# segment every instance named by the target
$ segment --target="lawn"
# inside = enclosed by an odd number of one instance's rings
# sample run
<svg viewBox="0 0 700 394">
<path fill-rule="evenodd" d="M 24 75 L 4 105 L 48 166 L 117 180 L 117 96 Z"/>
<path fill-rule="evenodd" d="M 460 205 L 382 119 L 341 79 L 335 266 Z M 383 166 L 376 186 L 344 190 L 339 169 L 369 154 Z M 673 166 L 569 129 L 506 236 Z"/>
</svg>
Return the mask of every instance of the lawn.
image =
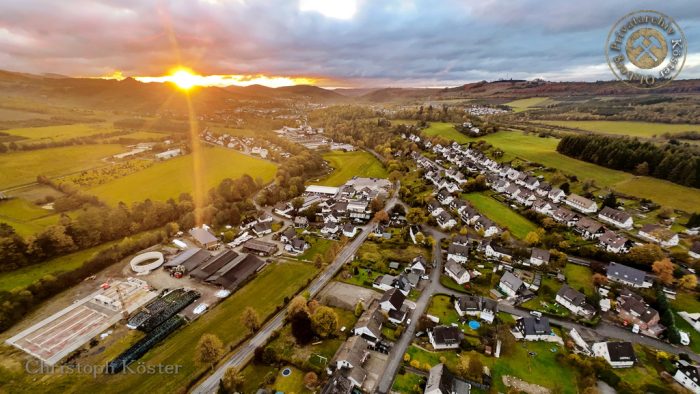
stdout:
<svg viewBox="0 0 700 394">
<path fill-rule="evenodd" d="M 65 125 L 38 127 L 18 128 L 14 129 L 4 130 L 2 132 L 27 139 L 20 143 L 27 144 L 42 142 L 56 142 L 78 137 L 83 137 L 102 133 L 106 133 L 115 131 L 111 125 L 103 124 L 74 124 L 72 125 Z"/>
<path fill-rule="evenodd" d="M 87 191 L 109 203 L 116 204 L 121 201 L 127 203 L 144 200 L 148 198 L 155 200 L 165 200 L 176 197 L 183 192 L 193 192 L 195 183 L 193 154 L 178 157 L 158 163 L 146 169 L 92 188 Z M 229 149 L 216 148 L 203 148 L 201 166 L 199 173 L 203 182 L 203 191 L 207 190 L 218 185 L 220 181 L 226 178 L 234 179 L 246 174 L 250 175 L 254 179 L 260 178 L 265 182 L 270 181 L 274 176 L 277 166 L 271 162 L 251 157 Z"/>
<path fill-rule="evenodd" d="M 479 211 L 502 227 L 507 227 L 513 236 L 521 239 L 525 237 L 528 233 L 537 229 L 537 226 L 516 212 L 510 207 L 498 201 L 492 197 L 490 193 L 470 193 L 462 195 Z"/>
<path fill-rule="evenodd" d="M 72 173 L 106 164 L 100 159 L 125 151 L 120 145 L 80 145 L 73 146 L 7 153 L 0 155 L 0 189 L 5 189 L 11 187 L 35 182 L 38 175 L 44 175 L 50 177 L 55 177 Z"/>
<path fill-rule="evenodd" d="M 521 112 L 539 107 L 543 104 L 549 101 L 549 97 L 530 97 L 532 98 L 521 99 L 515 100 L 504 104 L 512 108 L 513 108 L 514 112 Z"/>
<path fill-rule="evenodd" d="M 136 131 L 125 134 L 114 137 L 111 137 L 105 140 L 107 142 L 115 142 L 120 139 L 138 140 L 147 141 L 155 141 L 162 140 L 167 138 L 167 134 L 155 132 L 145 131 Z"/>
<path fill-rule="evenodd" d="M 292 366 L 286 366 L 281 369 L 277 376 L 273 385 L 274 391 L 284 393 L 293 393 L 298 394 L 311 392 L 307 389 L 306 389 L 303 382 L 304 372 Z M 288 376 L 283 376 L 282 373 L 287 367 L 291 370 L 291 374 Z"/>
<path fill-rule="evenodd" d="M 509 160 L 517 157 L 563 171 L 569 174 L 576 174 L 579 180 L 595 179 L 598 186 L 610 187 L 620 192 L 650 199 L 664 206 L 669 206 L 691 212 L 695 210 L 697 204 L 693 201 L 700 201 L 700 190 L 682 186 L 666 181 L 649 177 L 638 177 L 628 173 L 607 168 L 568 157 L 555 151 L 559 140 L 555 138 L 541 138 L 534 135 L 527 135 L 521 132 L 514 132 L 502 131 L 479 138 L 506 152 L 506 159 Z"/>
<path fill-rule="evenodd" d="M 101 392 L 122 393 L 132 391 L 137 387 L 139 392 L 184 392 L 192 380 L 197 379 L 208 368 L 194 363 L 195 344 L 203 334 L 210 333 L 219 337 L 227 348 L 240 342 L 247 333 L 240 325 L 239 320 L 244 309 L 249 306 L 255 309 L 263 320 L 275 312 L 276 307 L 282 305 L 285 297 L 290 297 L 299 290 L 316 274 L 316 270 L 308 264 L 289 262 L 272 264 L 259 273 L 256 278 L 211 310 L 203 317 L 186 326 L 173 334 L 139 360 L 147 365 L 182 365 L 178 374 L 159 374 L 149 375 L 147 379 L 138 374 L 98 375 L 96 379 L 89 375 L 54 375 L 43 377 L 39 381 L 35 376 L 24 373 L 21 363 L 11 370 L 4 368 L 0 373 L 10 379 L 3 389 L 9 392 L 22 392 L 29 385 L 38 392 Z"/>
<path fill-rule="evenodd" d="M 446 295 L 436 294 L 431 298 L 427 313 L 440 319 L 440 324 L 447 325 L 460 322 L 460 318 L 455 309 L 453 304 L 450 301 L 450 297 Z"/>
<path fill-rule="evenodd" d="M 686 124 L 670 124 L 646 122 L 626 121 L 563 121 L 555 120 L 553 121 L 536 121 L 539 123 L 589 131 L 607 134 L 612 134 L 639 137 L 648 137 L 659 136 L 665 133 L 672 134 L 687 131 L 700 131 L 700 125 Z"/>
<path fill-rule="evenodd" d="M 404 374 L 397 374 L 395 378 L 394 382 L 392 386 L 392 391 L 404 394 L 419 394 L 424 393 L 420 386 L 425 382 L 426 378 L 413 373 L 407 372 Z"/>
<path fill-rule="evenodd" d="M 700 333 L 693 328 L 688 322 L 675 312 L 675 320 L 676 326 L 679 330 L 687 332 L 690 338 L 691 342 L 689 346 L 695 353 L 700 353 Z"/>
<path fill-rule="evenodd" d="M 318 237 L 307 237 L 307 242 L 310 242 L 310 247 L 303 253 L 296 258 L 299 260 L 308 261 L 312 261 L 318 255 L 324 256 L 328 250 L 336 241 Z"/>
<path fill-rule="evenodd" d="M 408 243 L 389 241 L 381 241 L 377 242 L 371 241 L 365 241 L 357 252 L 358 259 L 372 263 L 379 262 L 383 262 L 387 264 L 394 261 L 402 263 L 409 263 L 416 257 L 421 255 L 429 261 L 430 255 L 427 250 L 419 246 Z M 392 238 L 398 238 L 396 235 Z"/>
<path fill-rule="evenodd" d="M 691 313 L 695 313 L 700 312 L 700 302 L 698 299 L 698 294 L 693 292 L 689 292 L 681 290 L 677 294 L 675 300 L 668 299 L 673 308 L 679 311 L 685 311 Z"/>
<path fill-rule="evenodd" d="M 60 216 L 52 211 L 44 209 L 26 200 L 18 198 L 14 198 L 6 201 L 0 201 L 0 223 L 6 223 L 12 226 L 20 236 L 26 237 L 34 234 L 40 231 L 48 225 L 57 223 Z"/>
<path fill-rule="evenodd" d="M 429 127 L 421 132 L 429 136 L 440 136 L 445 138 L 451 140 L 455 141 L 461 144 L 474 140 L 456 130 L 454 124 L 450 123 L 438 122 L 431 122 Z"/>
<path fill-rule="evenodd" d="M 592 296 L 595 292 L 595 288 L 592 277 L 592 272 L 590 268 L 583 266 L 569 263 L 565 267 L 564 272 L 568 285 L 576 290 L 584 289 L 584 294 L 587 296 Z"/>
<path fill-rule="evenodd" d="M 658 372 L 654 365 L 656 361 L 652 351 L 644 348 L 640 345 L 635 345 L 634 348 L 637 359 L 635 366 L 631 368 L 617 369 L 614 371 L 621 379 L 621 381 L 629 383 L 638 392 L 659 392 L 653 389 L 649 389 L 645 386 L 652 385 L 664 385 Z"/>
<path fill-rule="evenodd" d="M 371 153 L 364 151 L 356 151 L 350 152 L 334 151 L 323 155 L 324 159 L 329 162 L 334 171 L 327 177 L 315 183 L 320 185 L 331 186 L 340 186 L 355 176 L 360 177 L 387 178 L 388 174 L 380 161 L 375 158 Z"/>
<path fill-rule="evenodd" d="M 265 380 L 269 377 L 269 374 L 274 374 L 273 377 L 276 377 L 278 368 L 272 366 L 250 362 L 241 372 L 245 378 L 245 382 L 242 389 L 242 393 L 255 393 L 257 389 L 264 385 Z"/>
<path fill-rule="evenodd" d="M 502 376 L 506 375 L 515 376 L 525 381 L 543 386 L 551 389 L 559 388 L 561 393 L 569 393 L 573 394 L 577 392 L 576 382 L 577 374 L 573 369 L 559 363 L 555 357 L 557 353 L 550 350 L 554 348 L 559 352 L 564 351 L 562 347 L 555 344 L 539 342 L 518 342 L 509 353 L 503 353 L 499 359 L 488 357 L 473 351 L 461 353 L 461 357 L 479 357 L 483 364 L 490 368 L 493 384 L 498 392 L 507 392 L 502 382 Z M 445 357 L 446 365 L 453 371 L 460 358 L 455 352 L 431 352 L 413 345 L 407 351 L 413 359 L 418 360 L 422 365 L 428 363 L 431 367 L 441 362 L 439 357 Z M 535 352 L 536 356 L 529 356 L 527 352 Z"/>
</svg>

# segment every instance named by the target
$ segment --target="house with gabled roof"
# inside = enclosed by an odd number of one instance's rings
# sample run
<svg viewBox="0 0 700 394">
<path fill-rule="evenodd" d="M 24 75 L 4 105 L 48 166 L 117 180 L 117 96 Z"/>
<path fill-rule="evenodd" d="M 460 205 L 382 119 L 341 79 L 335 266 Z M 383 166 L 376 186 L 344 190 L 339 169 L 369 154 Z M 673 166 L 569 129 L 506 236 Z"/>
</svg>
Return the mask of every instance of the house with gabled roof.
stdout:
<svg viewBox="0 0 700 394">
<path fill-rule="evenodd" d="M 568 209 L 563 207 L 558 207 L 560 208 L 555 209 L 552 215 L 553 219 L 558 222 L 564 224 L 568 227 L 574 226 L 576 222 L 580 219 L 579 215 Z"/>
<path fill-rule="evenodd" d="M 627 253 L 634 244 L 631 240 L 612 231 L 607 230 L 598 238 L 599 246 L 609 252 L 616 253 Z"/>
<path fill-rule="evenodd" d="M 458 262 L 451 259 L 448 259 L 445 265 L 445 274 L 452 278 L 457 283 L 461 285 L 465 283 L 469 282 L 471 277 L 467 269 L 463 265 Z"/>
<path fill-rule="evenodd" d="M 307 250 L 311 246 L 305 240 L 298 237 L 294 237 L 286 246 L 285 244 L 285 250 L 291 253 L 296 254 L 300 254 Z"/>
<path fill-rule="evenodd" d="M 630 214 L 620 210 L 608 206 L 604 206 L 598 214 L 598 218 L 603 221 L 607 223 L 611 224 L 619 228 L 626 229 L 630 230 L 633 226 L 633 220 Z"/>
<path fill-rule="evenodd" d="M 399 324 L 403 322 L 406 316 L 408 309 L 404 304 L 406 297 L 398 288 L 393 288 L 386 291 L 379 301 L 380 308 L 388 313 L 388 318 L 392 323 Z"/>
<path fill-rule="evenodd" d="M 628 368 L 633 367 L 636 360 L 636 355 L 631 342 L 600 342 L 592 344 L 592 350 L 595 356 L 603 358 L 614 368 Z"/>
<path fill-rule="evenodd" d="M 362 367 L 369 356 L 369 351 L 367 342 L 361 336 L 352 336 L 345 341 L 340 347 L 332 359 L 330 365 L 340 371 L 352 382 L 355 387 L 361 388 L 363 385 L 367 376 L 367 371 Z"/>
<path fill-rule="evenodd" d="M 437 326 L 428 332 L 429 341 L 435 350 L 440 350 L 455 349 L 459 347 L 463 333 L 457 327 L 451 326 Z"/>
<path fill-rule="evenodd" d="M 586 299 L 584 294 L 564 284 L 556 294 L 555 301 L 577 315 L 585 317 L 589 319 L 593 317 L 596 312 L 595 308 L 586 302 Z"/>
<path fill-rule="evenodd" d="M 291 242 L 291 240 L 295 238 L 297 234 L 294 228 L 295 227 L 289 226 L 280 234 L 280 241 L 283 243 L 287 244 Z"/>
<path fill-rule="evenodd" d="M 652 283 L 646 280 L 647 275 L 644 271 L 613 262 L 608 265 L 607 272 L 607 278 L 612 281 L 636 288 L 644 288 L 651 287 Z"/>
<path fill-rule="evenodd" d="M 643 332 L 657 336 L 663 331 L 663 327 L 659 326 L 660 317 L 659 313 L 645 302 L 643 298 L 627 289 L 623 289 L 617 299 L 616 309 L 620 318 L 629 324 L 638 326 Z"/>
<path fill-rule="evenodd" d="M 667 228 L 657 224 L 646 224 L 639 230 L 638 235 L 646 240 L 659 244 L 664 247 L 672 247 L 678 245 L 679 241 L 679 235 Z"/>
<path fill-rule="evenodd" d="M 498 310 L 498 302 L 486 297 L 471 295 L 465 295 L 455 299 L 454 306 L 457 313 L 462 317 L 466 315 L 473 316 L 478 316 L 483 320 L 492 323 Z"/>
<path fill-rule="evenodd" d="M 543 340 L 548 341 L 553 338 L 552 331 L 550 327 L 549 320 L 547 317 L 536 317 L 528 316 L 526 317 L 522 317 L 517 320 L 513 331 L 512 332 L 517 339 L 522 339 L 528 341 L 538 341 Z"/>
<path fill-rule="evenodd" d="M 505 294 L 509 297 L 515 297 L 522 294 L 527 288 L 522 280 L 509 271 L 506 271 L 499 281 L 499 289 Z"/>
<path fill-rule="evenodd" d="M 345 237 L 352 238 L 357 234 L 357 228 L 351 223 L 345 223 L 342 228 L 342 232 Z"/>
<path fill-rule="evenodd" d="M 548 264 L 550 260 L 550 252 L 547 250 L 536 248 L 532 248 L 531 252 L 531 256 L 529 262 L 531 265 L 540 266 L 544 264 Z"/>
<path fill-rule="evenodd" d="M 557 188 L 552 188 L 549 192 L 547 196 L 547 197 L 555 203 L 559 203 L 560 201 L 566 197 L 566 195 L 561 189 Z"/>
<path fill-rule="evenodd" d="M 684 360 L 679 360 L 676 365 L 677 369 L 673 377 L 677 382 L 693 393 L 700 394 L 700 366 L 690 364 L 690 363 Z"/>
<path fill-rule="evenodd" d="M 533 203 L 531 207 L 535 212 L 545 215 L 550 216 L 557 207 L 555 204 L 543 199 L 536 199 Z"/>
<path fill-rule="evenodd" d="M 441 362 L 430 369 L 424 392 L 424 394 L 470 394 L 471 386 L 472 385 L 454 376 Z"/>
<path fill-rule="evenodd" d="M 442 213 L 444 212 L 444 210 L 436 199 L 431 199 L 428 204 L 427 209 L 431 216 L 436 217 Z"/>
<path fill-rule="evenodd" d="M 367 309 L 362 314 L 355 325 L 352 332 L 354 335 L 358 335 L 369 341 L 376 343 L 381 339 L 381 329 L 385 320 L 384 314 L 381 311 L 378 300 L 374 300 Z"/>
<path fill-rule="evenodd" d="M 463 264 L 468 261 L 469 253 L 469 246 L 457 244 L 453 242 L 449 245 L 447 253 L 447 258 L 458 262 Z"/>
<path fill-rule="evenodd" d="M 593 201 L 589 199 L 579 195 L 572 193 L 564 200 L 565 204 L 580 212 L 585 213 L 593 213 L 597 212 L 598 208 L 597 204 Z"/>
<path fill-rule="evenodd" d="M 602 224 L 588 217 L 583 216 L 575 223 L 574 227 L 574 231 L 578 233 L 582 237 L 588 240 L 592 239 L 596 239 L 603 235 L 606 229 Z"/>
<path fill-rule="evenodd" d="M 456 220 L 447 212 L 446 211 L 442 211 L 436 218 L 436 220 L 438 224 L 441 229 L 445 230 L 449 229 L 453 227 L 457 224 Z"/>
</svg>

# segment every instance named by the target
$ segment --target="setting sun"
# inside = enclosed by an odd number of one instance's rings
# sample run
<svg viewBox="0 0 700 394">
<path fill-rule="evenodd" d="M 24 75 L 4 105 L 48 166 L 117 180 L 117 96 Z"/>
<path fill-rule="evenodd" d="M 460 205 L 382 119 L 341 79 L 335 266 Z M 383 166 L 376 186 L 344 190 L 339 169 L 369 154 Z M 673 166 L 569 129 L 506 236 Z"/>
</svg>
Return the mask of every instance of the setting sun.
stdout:
<svg viewBox="0 0 700 394">
<path fill-rule="evenodd" d="M 185 69 L 179 69 L 171 75 L 170 80 L 180 88 L 186 90 L 187 90 L 198 84 L 197 82 L 198 76 L 193 74 L 189 71 Z"/>
</svg>

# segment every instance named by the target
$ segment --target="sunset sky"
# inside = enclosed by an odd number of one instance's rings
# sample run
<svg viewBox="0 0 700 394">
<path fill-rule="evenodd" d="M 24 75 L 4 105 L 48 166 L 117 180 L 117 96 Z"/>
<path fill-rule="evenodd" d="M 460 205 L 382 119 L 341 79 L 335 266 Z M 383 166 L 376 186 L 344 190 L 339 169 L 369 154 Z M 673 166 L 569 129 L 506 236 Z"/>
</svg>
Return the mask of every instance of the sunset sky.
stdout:
<svg viewBox="0 0 700 394">
<path fill-rule="evenodd" d="M 608 80 L 613 78 L 605 62 L 604 43 L 611 26 L 624 14 L 638 9 L 654 9 L 674 17 L 684 30 L 689 43 L 688 60 L 680 78 L 700 78 L 700 9 L 696 0 L 655 2 L 594 0 L 584 2 L 532 0 L 483 0 L 479 1 L 429 0 L 192 0 L 166 1 L 132 0 L 6 1 L 0 7 L 0 69 L 34 73 L 54 73 L 72 76 L 96 77 L 120 73 L 124 76 L 160 77 L 180 64 L 202 75 L 234 76 L 227 79 L 234 84 L 261 83 L 277 86 L 294 83 L 314 83 L 324 86 L 450 86 L 484 79 L 540 77 L 551 80 Z"/>
</svg>

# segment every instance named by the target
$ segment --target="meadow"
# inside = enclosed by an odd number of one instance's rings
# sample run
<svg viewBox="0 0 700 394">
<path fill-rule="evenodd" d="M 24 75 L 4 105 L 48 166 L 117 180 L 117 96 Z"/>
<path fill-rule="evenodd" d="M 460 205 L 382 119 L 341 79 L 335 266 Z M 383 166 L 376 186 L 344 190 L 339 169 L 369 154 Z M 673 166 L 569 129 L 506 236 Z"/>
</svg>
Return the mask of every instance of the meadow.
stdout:
<svg viewBox="0 0 700 394">
<path fill-rule="evenodd" d="M 334 171 L 327 177 L 322 179 L 318 182 L 313 183 L 328 186 L 340 186 L 355 176 L 362 177 L 387 178 L 388 174 L 380 161 L 376 159 L 373 155 L 365 151 L 356 151 L 350 152 L 334 151 L 323 155 L 324 159 L 329 162 Z"/>
<path fill-rule="evenodd" d="M 666 133 L 672 134 L 687 131 L 700 131 L 700 125 L 686 124 L 670 124 L 646 122 L 626 121 L 561 121 L 557 120 L 549 121 L 545 120 L 536 122 L 550 125 L 582 130 L 606 134 L 624 135 L 628 136 L 648 138 Z"/>
<path fill-rule="evenodd" d="M 44 175 L 50 177 L 56 177 L 65 175 L 106 164 L 101 159 L 124 151 L 123 147 L 116 145 L 84 145 L 61 147 L 28 151 L 13 152 L 0 155 L 0 189 L 6 189 L 12 187 L 35 182 L 38 175 Z"/>
<path fill-rule="evenodd" d="M 193 191 L 195 179 L 193 155 L 189 154 L 160 162 L 146 169 L 89 189 L 88 192 L 111 204 L 122 202 L 128 203 L 147 199 L 158 200 L 165 200 L 178 197 L 180 193 Z M 214 187 L 222 180 L 226 178 L 234 179 L 246 174 L 250 175 L 254 179 L 260 178 L 265 182 L 272 180 L 277 167 L 274 163 L 248 156 L 233 150 L 215 147 L 202 150 L 202 163 L 199 171 L 204 185 L 204 191 Z"/>
<path fill-rule="evenodd" d="M 59 216 L 52 211 L 44 209 L 26 200 L 19 198 L 14 198 L 4 201 L 0 201 L 0 223 L 6 223 L 12 226 L 19 235 L 26 237 L 40 231 L 47 225 L 58 223 Z"/>
<path fill-rule="evenodd" d="M 447 139 L 457 142 L 461 144 L 467 143 L 474 140 L 473 139 L 461 133 L 455 129 L 454 125 L 450 123 L 438 122 L 431 122 L 429 127 L 421 131 L 425 134 L 429 136 L 440 136 Z"/>
<path fill-rule="evenodd" d="M 83 137 L 96 134 L 110 132 L 114 131 L 113 126 L 106 124 L 73 124 L 71 125 L 64 125 L 40 127 L 32 127 L 3 130 L 4 134 L 5 133 L 27 139 L 21 142 L 23 143 L 48 142 L 53 141 L 53 142 L 65 140 L 78 137 Z"/>
<path fill-rule="evenodd" d="M 495 222 L 501 227 L 507 227 L 512 235 L 521 239 L 525 237 L 528 233 L 537 229 L 537 226 L 513 210 L 508 206 L 496 200 L 487 193 L 470 193 L 462 195 L 479 211 Z"/>
<path fill-rule="evenodd" d="M 520 99 L 509 102 L 504 104 L 512 108 L 514 112 L 522 112 L 530 109 L 534 109 L 551 102 L 548 97 L 532 97 L 530 98 Z"/>
<path fill-rule="evenodd" d="M 579 180 L 594 179 L 597 185 L 603 187 L 609 187 L 619 192 L 653 200 L 659 204 L 691 212 L 697 210 L 697 201 L 700 201 L 700 190 L 675 184 L 671 182 L 649 177 L 641 177 L 574 159 L 556 152 L 556 147 L 559 140 L 554 138 L 541 138 L 535 135 L 527 135 L 521 132 L 510 132 L 503 131 L 478 138 L 506 152 L 503 160 L 507 161 L 517 157 L 568 173 L 576 175 Z"/>
<path fill-rule="evenodd" d="M 291 297 L 305 285 L 309 279 L 315 276 L 316 270 L 312 265 L 303 263 L 285 262 L 274 263 L 263 270 L 249 283 L 208 312 L 204 318 L 196 320 L 177 331 L 151 350 L 138 361 L 149 365 L 180 365 L 179 374 L 154 374 L 145 379 L 139 374 L 99 375 L 95 378 L 88 374 L 62 374 L 46 375 L 39 379 L 25 373 L 22 364 L 18 358 L 25 356 L 8 346 L 1 347 L 5 360 L 0 366 L 0 380 L 6 382 L 4 389 L 10 392 L 23 392 L 29 384 L 38 392 L 50 393 L 85 392 L 101 392 L 122 393 L 136 390 L 145 393 L 168 392 L 181 392 L 187 388 L 189 383 L 203 374 L 208 367 L 194 362 L 195 345 L 204 333 L 210 333 L 219 337 L 228 349 L 245 338 L 248 332 L 240 327 L 239 321 L 244 309 L 249 306 L 256 310 L 263 320 L 275 312 L 276 307 L 281 305 L 286 297 Z M 90 365 L 102 365 L 121 349 L 108 348 L 105 352 L 110 355 L 99 355 Z M 126 348 L 129 344 L 123 344 L 122 349 Z"/>
</svg>

